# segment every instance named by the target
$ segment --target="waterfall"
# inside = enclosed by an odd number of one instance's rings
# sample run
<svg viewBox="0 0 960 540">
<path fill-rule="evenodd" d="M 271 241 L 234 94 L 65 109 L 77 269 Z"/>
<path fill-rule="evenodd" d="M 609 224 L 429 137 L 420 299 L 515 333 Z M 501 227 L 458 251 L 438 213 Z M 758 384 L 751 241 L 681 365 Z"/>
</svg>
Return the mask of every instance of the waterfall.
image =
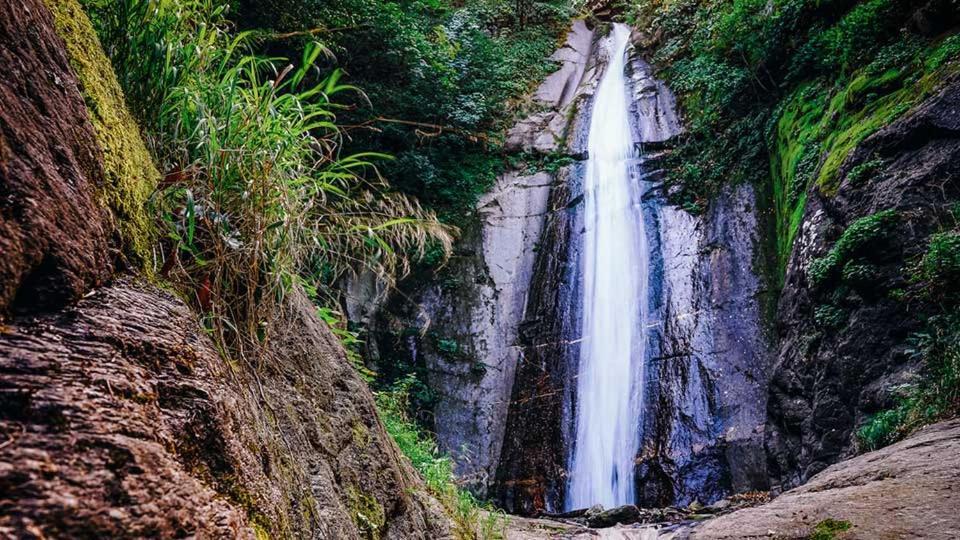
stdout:
<svg viewBox="0 0 960 540">
<path fill-rule="evenodd" d="M 566 503 L 569 509 L 601 504 L 607 508 L 634 502 L 634 462 L 640 440 L 642 396 L 645 366 L 645 325 L 647 306 L 647 282 L 648 252 L 638 190 L 630 174 L 635 165 L 635 153 L 628 116 L 627 86 L 624 74 L 626 49 L 630 32 L 626 26 L 616 23 L 609 41 L 610 62 L 595 94 L 588 136 L 588 159 L 585 182 L 585 221 L 583 264 L 582 338 L 576 388 L 576 431 Z"/>
</svg>

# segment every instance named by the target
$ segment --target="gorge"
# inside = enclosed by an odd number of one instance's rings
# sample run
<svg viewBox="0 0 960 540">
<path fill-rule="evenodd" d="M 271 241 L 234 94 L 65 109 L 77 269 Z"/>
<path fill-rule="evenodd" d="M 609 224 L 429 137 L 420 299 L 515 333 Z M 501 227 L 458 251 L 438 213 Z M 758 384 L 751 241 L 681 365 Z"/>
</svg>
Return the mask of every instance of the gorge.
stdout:
<svg viewBox="0 0 960 540">
<path fill-rule="evenodd" d="M 517 540 L 860 539 L 960 538 L 956 488 L 960 459 L 960 5 L 957 0 L 668 0 L 507 2 L 502 0 L 287 0 L 216 2 L 181 0 L 0 0 L 0 538 L 252 538 Z"/>
</svg>

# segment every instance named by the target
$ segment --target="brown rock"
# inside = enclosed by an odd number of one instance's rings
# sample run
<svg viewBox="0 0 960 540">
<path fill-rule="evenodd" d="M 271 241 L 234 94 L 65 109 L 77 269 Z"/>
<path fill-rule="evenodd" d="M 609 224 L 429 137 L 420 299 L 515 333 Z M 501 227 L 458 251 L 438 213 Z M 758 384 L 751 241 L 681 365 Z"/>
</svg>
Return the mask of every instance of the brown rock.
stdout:
<svg viewBox="0 0 960 540">
<path fill-rule="evenodd" d="M 275 537 L 322 538 L 448 538 L 447 520 L 390 440 L 376 416 L 371 393 L 346 360 L 342 349 L 305 300 L 296 296 L 284 315 L 283 328 L 298 331 L 278 334 L 256 378 L 236 364 L 231 369 L 216 352 L 187 307 L 177 299 L 150 286 L 122 279 L 62 313 L 9 325 L 0 336 L 0 537 L 89 537 L 106 538 L 173 537 L 231 538 L 252 536 L 251 523 Z"/>
<path fill-rule="evenodd" d="M 96 202 L 96 187 L 102 185 L 104 176 L 95 137 L 84 102 L 66 56 L 64 43 L 55 33 L 51 15 L 40 0 L 1 0 L 0 5 L 0 135 L 0 314 L 12 311 L 35 311 L 58 306 L 77 298 L 92 286 L 102 283 L 112 272 L 111 258 L 108 253 L 109 228 L 105 225 L 105 215 Z"/>
</svg>

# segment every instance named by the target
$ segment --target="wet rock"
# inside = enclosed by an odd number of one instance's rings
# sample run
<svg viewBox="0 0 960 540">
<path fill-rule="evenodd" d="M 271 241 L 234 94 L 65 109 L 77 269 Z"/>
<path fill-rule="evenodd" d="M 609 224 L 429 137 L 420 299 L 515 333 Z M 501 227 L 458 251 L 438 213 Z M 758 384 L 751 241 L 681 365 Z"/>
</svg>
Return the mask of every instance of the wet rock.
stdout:
<svg viewBox="0 0 960 540">
<path fill-rule="evenodd" d="M 754 191 L 743 185 L 718 197 L 704 215 L 694 216 L 672 205 L 655 191 L 645 203 L 649 209 L 649 244 L 655 253 L 650 280 L 655 302 L 650 369 L 655 373 L 646 389 L 650 412 L 644 420 L 645 445 L 639 457 L 637 488 L 642 505 L 688 504 L 696 498 L 710 502 L 736 491 L 766 488 L 766 474 L 762 429 L 766 415 L 766 385 L 771 355 L 762 320 L 766 285 L 755 271 L 754 262 L 762 258 L 759 221 Z"/>
<path fill-rule="evenodd" d="M 626 505 L 594 513 L 588 512 L 585 516 L 587 525 L 592 528 L 604 528 L 613 526 L 619 524 L 631 524 L 640 521 L 642 516 L 640 509 L 634 505 Z"/>
</svg>

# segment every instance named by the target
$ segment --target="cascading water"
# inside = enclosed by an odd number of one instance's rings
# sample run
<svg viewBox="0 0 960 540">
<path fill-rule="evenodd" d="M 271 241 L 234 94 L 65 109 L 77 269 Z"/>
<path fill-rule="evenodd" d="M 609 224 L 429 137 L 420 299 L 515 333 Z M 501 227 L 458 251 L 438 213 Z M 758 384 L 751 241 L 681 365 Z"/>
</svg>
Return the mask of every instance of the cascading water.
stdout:
<svg viewBox="0 0 960 540">
<path fill-rule="evenodd" d="M 630 174 L 635 165 L 635 153 L 628 116 L 627 86 L 624 74 L 626 49 L 630 32 L 626 26 L 616 23 L 609 41 L 610 62 L 595 94 L 588 138 L 588 159 L 585 182 L 585 231 L 583 243 L 583 301 L 582 336 L 576 398 L 576 432 L 566 504 L 571 509 L 601 504 L 607 508 L 634 502 L 634 462 L 640 439 L 641 411 L 646 349 L 644 331 L 647 307 L 647 248 L 638 190 Z"/>
</svg>

